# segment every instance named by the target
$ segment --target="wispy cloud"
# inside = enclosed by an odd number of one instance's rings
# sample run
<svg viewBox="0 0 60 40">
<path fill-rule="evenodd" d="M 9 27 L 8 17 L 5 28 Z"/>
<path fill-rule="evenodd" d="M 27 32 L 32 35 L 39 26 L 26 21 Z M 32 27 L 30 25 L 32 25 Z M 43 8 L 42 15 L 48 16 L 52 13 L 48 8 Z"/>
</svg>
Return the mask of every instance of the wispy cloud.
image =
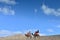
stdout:
<svg viewBox="0 0 60 40">
<path fill-rule="evenodd" d="M 44 4 L 43 3 L 42 8 L 43 12 L 47 15 L 51 15 L 60 16 L 60 8 L 56 9 L 52 8 L 50 8 Z"/>
<path fill-rule="evenodd" d="M 0 37 L 10 36 L 9 35 L 21 34 L 21 32 L 19 31 L 15 31 L 15 32 L 7 30 L 0 30 Z"/>
<path fill-rule="evenodd" d="M 47 29 L 48 32 L 54 32 L 54 30 L 52 29 Z"/>
<path fill-rule="evenodd" d="M 1 3 L 3 3 L 11 5 L 15 5 L 16 3 L 16 1 L 14 0 L 0 0 Z"/>
<path fill-rule="evenodd" d="M 34 11 L 36 14 L 38 10 L 36 9 L 34 9 Z"/>
<path fill-rule="evenodd" d="M 14 5 L 18 3 L 14 0 L 0 0 L 0 3 L 5 4 L 7 4 L 11 6 L 11 8 L 8 7 L 10 6 L 5 5 L 7 6 L 1 7 L 0 8 L 0 15 L 2 13 L 4 15 L 15 15 L 15 10 L 13 10 L 11 5 Z"/>
<path fill-rule="evenodd" d="M 60 28 L 60 25 L 57 25 L 59 26 L 55 26 L 58 28 Z"/>
<path fill-rule="evenodd" d="M 23 32 L 20 31 L 0 30 L 0 37 L 6 37 L 6 36 L 16 35 L 16 34 L 23 34 Z M 40 36 L 46 36 L 46 34 L 43 33 L 39 33 Z M 26 32 L 26 33 L 28 33 Z M 26 34 L 24 33 L 24 34 Z"/>
<path fill-rule="evenodd" d="M 0 7 L 0 12 L 5 15 L 15 15 L 15 11 L 9 8 L 5 7 L 1 8 Z"/>
<path fill-rule="evenodd" d="M 46 34 L 40 33 L 40 36 L 46 36 Z"/>
</svg>

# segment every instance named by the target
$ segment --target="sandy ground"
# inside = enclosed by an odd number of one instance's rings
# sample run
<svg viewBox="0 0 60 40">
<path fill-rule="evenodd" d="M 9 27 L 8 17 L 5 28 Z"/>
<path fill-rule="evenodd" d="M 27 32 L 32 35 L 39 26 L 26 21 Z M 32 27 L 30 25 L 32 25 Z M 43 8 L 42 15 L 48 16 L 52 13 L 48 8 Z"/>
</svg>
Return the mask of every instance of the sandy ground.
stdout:
<svg viewBox="0 0 60 40">
<path fill-rule="evenodd" d="M 9 36 L 5 37 L 1 37 L 0 40 L 60 40 L 60 35 L 50 36 L 41 36 L 37 38 L 33 38 L 35 37 L 31 38 L 31 39 L 26 37 L 26 36 L 19 34 L 17 35 Z"/>
</svg>

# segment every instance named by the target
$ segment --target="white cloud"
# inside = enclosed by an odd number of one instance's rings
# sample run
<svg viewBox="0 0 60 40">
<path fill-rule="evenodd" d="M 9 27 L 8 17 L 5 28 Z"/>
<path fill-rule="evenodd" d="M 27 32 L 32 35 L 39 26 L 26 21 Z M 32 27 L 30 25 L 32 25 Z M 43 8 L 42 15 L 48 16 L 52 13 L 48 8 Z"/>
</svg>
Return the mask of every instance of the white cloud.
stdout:
<svg viewBox="0 0 60 40">
<path fill-rule="evenodd" d="M 4 7 L 5 8 L 0 8 L 0 12 L 5 15 L 15 15 L 15 11 L 11 9 Z"/>
<path fill-rule="evenodd" d="M 56 9 L 50 8 L 47 6 L 43 4 L 42 7 L 43 12 L 47 15 L 51 15 L 60 16 L 60 8 Z"/>
<path fill-rule="evenodd" d="M 48 32 L 54 32 L 54 30 L 52 29 L 47 29 Z"/>
<path fill-rule="evenodd" d="M 46 36 L 46 34 L 40 33 L 40 36 Z"/>
<path fill-rule="evenodd" d="M 21 34 L 23 32 L 17 31 L 12 33 L 16 34 Z"/>
<path fill-rule="evenodd" d="M 24 32 L 18 31 L 14 31 L 4 30 L 0 30 L 0 37 L 4 37 L 14 35 L 18 34 L 22 34 Z M 45 36 L 47 35 L 43 33 L 39 33 L 40 36 Z"/>
<path fill-rule="evenodd" d="M 21 32 L 19 31 L 15 31 L 15 32 L 7 30 L 0 30 L 0 37 L 10 36 L 9 35 L 21 34 Z"/>
<path fill-rule="evenodd" d="M 16 1 L 14 0 L 0 0 L 1 3 L 4 3 L 14 5 L 16 4 Z"/>
<path fill-rule="evenodd" d="M 13 10 L 10 8 L 8 8 L 10 7 L 6 5 L 6 7 L 4 6 L 5 7 L 0 7 L 0 14 L 7 15 L 15 15 L 15 10 Z M 10 6 L 13 5 L 17 4 L 15 0 L 0 0 L 0 3 L 2 3 L 10 5 Z"/>
</svg>

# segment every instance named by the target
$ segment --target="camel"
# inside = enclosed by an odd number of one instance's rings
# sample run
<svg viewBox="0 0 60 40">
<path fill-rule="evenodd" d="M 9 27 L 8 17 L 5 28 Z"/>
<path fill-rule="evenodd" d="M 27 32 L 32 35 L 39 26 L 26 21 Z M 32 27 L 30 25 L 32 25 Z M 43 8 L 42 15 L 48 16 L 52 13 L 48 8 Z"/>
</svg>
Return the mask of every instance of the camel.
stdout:
<svg viewBox="0 0 60 40">
<path fill-rule="evenodd" d="M 34 38 L 34 40 L 40 40 L 39 30 L 38 30 L 36 31 L 35 31 L 34 35 L 32 32 L 32 34 Z"/>
<path fill-rule="evenodd" d="M 30 31 L 26 34 L 25 35 L 26 37 L 31 39 L 32 37 L 32 35 Z"/>
<path fill-rule="evenodd" d="M 30 39 L 34 37 L 34 40 L 36 40 L 36 38 L 40 37 L 39 32 L 39 30 L 38 30 L 36 31 L 34 32 L 36 33 L 31 33 L 30 31 L 26 34 L 24 35 L 28 38 L 26 39 Z"/>
<path fill-rule="evenodd" d="M 35 31 L 34 35 L 33 33 L 31 34 L 35 37 L 34 38 L 41 36 L 39 34 L 39 30 Z"/>
</svg>

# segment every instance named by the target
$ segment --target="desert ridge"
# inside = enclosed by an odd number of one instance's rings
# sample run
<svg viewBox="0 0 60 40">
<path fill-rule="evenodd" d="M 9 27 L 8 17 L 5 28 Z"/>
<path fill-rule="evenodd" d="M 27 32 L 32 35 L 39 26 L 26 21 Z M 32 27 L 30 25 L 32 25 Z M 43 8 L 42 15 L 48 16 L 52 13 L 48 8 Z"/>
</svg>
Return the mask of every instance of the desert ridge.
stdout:
<svg viewBox="0 0 60 40">
<path fill-rule="evenodd" d="M 30 39 L 26 37 L 27 36 L 20 34 L 16 34 L 18 35 L 13 35 L 4 37 L 0 37 L 0 40 L 29 40 L 27 39 L 32 40 L 60 40 L 60 35 L 56 35 L 46 36 L 41 36 L 35 39 L 33 36 L 31 39 Z"/>
</svg>

